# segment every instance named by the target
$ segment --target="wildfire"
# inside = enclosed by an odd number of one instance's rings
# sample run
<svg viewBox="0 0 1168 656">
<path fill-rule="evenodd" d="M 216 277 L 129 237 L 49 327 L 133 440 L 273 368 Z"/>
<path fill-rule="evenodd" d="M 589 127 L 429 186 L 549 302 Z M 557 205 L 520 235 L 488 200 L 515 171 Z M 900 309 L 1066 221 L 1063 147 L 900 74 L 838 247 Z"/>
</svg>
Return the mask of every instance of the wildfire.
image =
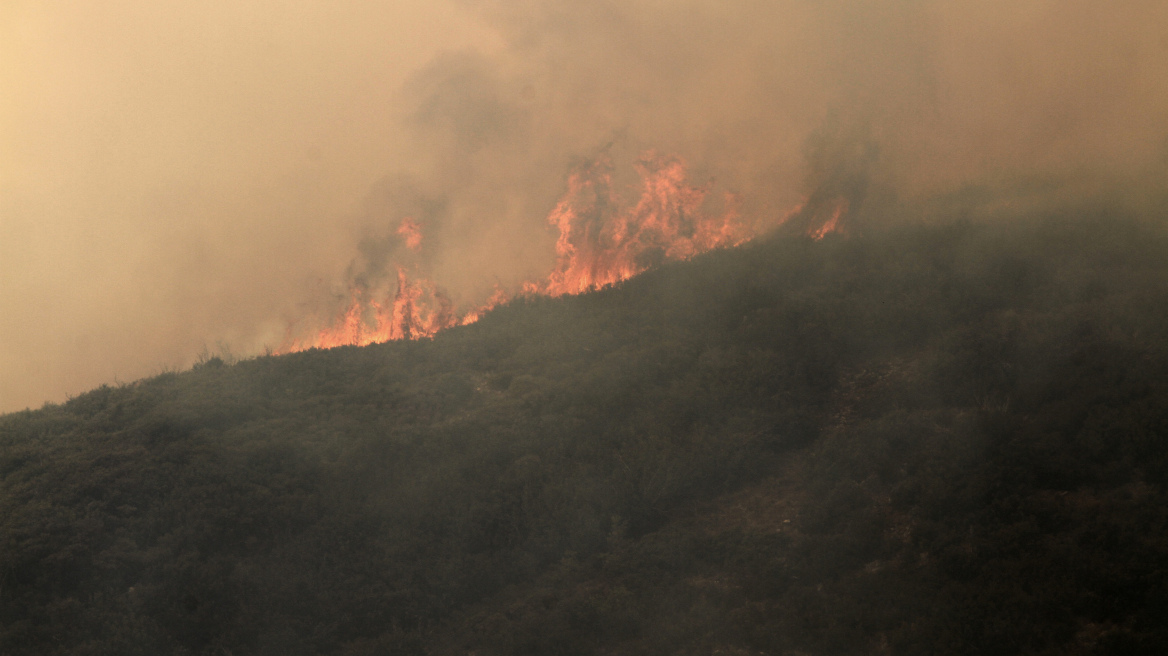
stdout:
<svg viewBox="0 0 1168 656">
<path fill-rule="evenodd" d="M 307 339 L 290 339 L 278 353 L 294 352 L 313 348 L 329 348 L 345 345 L 364 345 L 402 339 L 418 339 L 431 336 L 440 330 L 457 324 L 452 302 L 436 285 L 426 279 L 412 279 L 404 267 L 398 267 L 396 292 L 392 299 L 375 300 L 365 288 L 359 288 L 352 290 L 352 299 L 344 313 L 331 325 Z"/>
<path fill-rule="evenodd" d="M 479 307 L 470 311 L 459 321 L 459 325 L 468 325 L 477 321 L 488 311 L 508 301 L 510 297 L 503 289 L 496 287 L 495 291 L 489 298 L 486 303 Z"/>
<path fill-rule="evenodd" d="M 649 152 L 635 164 L 641 181 L 640 193 L 634 202 L 626 202 L 613 184 L 614 166 L 607 155 L 581 166 L 569 175 L 566 193 L 549 214 L 547 222 L 558 230 L 555 267 L 545 278 L 521 284 L 518 293 L 556 296 L 586 292 L 626 280 L 665 260 L 685 260 L 711 249 L 738 245 L 755 236 L 752 229 L 741 219 L 736 198 L 727 193 L 720 211 L 710 212 L 707 207 L 710 186 L 691 186 L 684 161 L 676 157 L 665 157 Z M 499 287 L 484 304 L 458 313 L 449 297 L 431 281 L 404 266 L 398 266 L 395 292 L 376 294 L 365 284 L 353 284 L 345 311 L 312 336 L 300 339 L 289 337 L 278 353 L 348 345 L 364 345 L 393 340 L 426 338 L 445 328 L 473 323 L 492 308 L 507 301 L 511 295 Z M 405 218 L 396 231 L 409 251 L 419 253 L 423 243 L 422 226 L 412 218 Z M 843 204 L 829 222 L 813 235 L 818 238 L 836 228 Z"/>
<path fill-rule="evenodd" d="M 581 168 L 569 177 L 567 193 L 549 215 L 548 222 L 560 231 L 556 245 L 557 266 L 545 280 L 526 283 L 524 291 L 555 296 L 585 292 L 625 280 L 666 259 L 685 259 L 714 248 L 737 245 L 752 237 L 753 233 L 740 220 L 735 199 L 731 196 L 726 199 L 728 208 L 720 216 L 707 216 L 702 209 L 709 188 L 689 186 L 685 163 L 678 158 L 665 158 L 649 153 L 636 166 L 643 182 L 639 199 L 633 206 L 626 206 L 613 188 L 611 162 L 606 156 Z"/>
<path fill-rule="evenodd" d="M 829 219 L 817 228 L 813 227 L 808 229 L 808 233 L 814 240 L 820 240 L 825 236 L 830 233 L 839 231 L 839 221 L 841 217 L 847 210 L 848 204 L 847 199 L 841 199 L 836 202 L 836 206 Z"/>
</svg>

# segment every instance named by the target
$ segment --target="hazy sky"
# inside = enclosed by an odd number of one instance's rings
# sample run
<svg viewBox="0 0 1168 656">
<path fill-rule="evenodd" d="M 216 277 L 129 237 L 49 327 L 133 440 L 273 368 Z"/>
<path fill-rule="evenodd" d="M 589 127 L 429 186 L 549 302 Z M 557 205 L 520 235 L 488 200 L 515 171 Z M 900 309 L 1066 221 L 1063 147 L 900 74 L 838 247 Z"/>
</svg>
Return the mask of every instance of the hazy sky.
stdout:
<svg viewBox="0 0 1168 656">
<path fill-rule="evenodd" d="M 328 306 L 355 270 L 382 267 L 395 256 L 390 236 L 403 215 L 421 216 L 431 248 L 426 267 L 458 297 L 479 298 L 492 288 L 546 272 L 552 261 L 546 215 L 563 189 L 568 167 L 607 146 L 626 163 L 648 148 L 687 158 L 696 178 L 740 195 L 748 218 L 763 225 L 800 200 L 819 179 L 849 162 L 856 142 L 875 145 L 871 176 L 909 196 L 1027 176 L 1078 179 L 1089 185 L 1127 176 L 1163 183 L 1168 176 L 1168 4 L 1161 1 L 987 0 L 963 3 L 934 0 L 631 0 L 586 2 L 557 0 L 201 1 L 0 1 L 0 412 L 61 400 L 103 382 L 127 381 L 190 363 L 204 347 L 252 354 L 279 343 L 289 322 Z"/>
<path fill-rule="evenodd" d="M 283 315 L 313 278 L 341 271 L 354 253 L 354 217 L 377 179 L 386 175 L 403 150 L 392 107 L 394 95 L 411 73 L 448 48 L 496 49 L 498 38 L 463 11 L 434 0 L 382 2 L 241 1 L 159 2 L 152 0 L 92 2 L 6 0 L 0 4 L 0 296 L 0 412 L 56 400 L 103 382 L 126 381 L 189 363 L 202 348 L 225 340 L 244 350 L 281 337 Z"/>
</svg>

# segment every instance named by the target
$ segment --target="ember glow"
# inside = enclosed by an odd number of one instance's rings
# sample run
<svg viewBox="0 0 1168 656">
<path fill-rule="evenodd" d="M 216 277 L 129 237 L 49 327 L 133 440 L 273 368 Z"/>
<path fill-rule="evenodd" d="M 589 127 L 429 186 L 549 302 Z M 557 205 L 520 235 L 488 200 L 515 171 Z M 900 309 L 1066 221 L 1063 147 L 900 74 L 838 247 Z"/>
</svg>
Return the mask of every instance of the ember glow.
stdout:
<svg viewBox="0 0 1168 656">
<path fill-rule="evenodd" d="M 621 282 L 667 260 L 684 260 L 709 250 L 738 245 L 754 237 L 754 231 L 740 216 L 736 197 L 725 193 L 718 210 L 709 210 L 710 187 L 691 185 L 684 160 L 649 152 L 635 164 L 641 181 L 639 196 L 632 203 L 623 198 L 613 181 L 614 166 L 607 154 L 576 169 L 568 177 L 566 193 L 550 213 L 547 222 L 558 230 L 555 268 L 544 278 L 523 283 L 515 293 L 557 296 L 587 292 Z M 292 338 L 291 333 L 278 353 L 348 345 L 364 345 L 394 340 L 426 338 L 445 328 L 472 323 L 514 295 L 499 287 L 485 303 L 457 312 L 449 296 L 433 281 L 400 265 L 394 290 L 377 294 L 365 284 L 353 284 L 345 311 L 307 338 Z M 405 218 L 396 231 L 411 252 L 420 252 L 424 237 L 421 225 L 412 218 Z M 838 210 L 832 221 L 832 230 L 839 215 Z"/>
</svg>

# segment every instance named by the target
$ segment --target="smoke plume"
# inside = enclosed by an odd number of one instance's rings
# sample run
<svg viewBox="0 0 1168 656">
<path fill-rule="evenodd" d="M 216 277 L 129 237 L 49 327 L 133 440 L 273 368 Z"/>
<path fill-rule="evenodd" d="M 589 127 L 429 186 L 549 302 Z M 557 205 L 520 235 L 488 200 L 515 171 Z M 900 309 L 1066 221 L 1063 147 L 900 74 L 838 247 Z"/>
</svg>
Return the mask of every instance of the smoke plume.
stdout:
<svg viewBox="0 0 1168 656">
<path fill-rule="evenodd" d="M 568 190 L 568 175 L 605 156 L 611 163 L 614 188 L 635 190 L 646 152 L 686 162 L 688 183 L 714 199 L 733 197 L 739 217 L 754 231 L 845 210 L 857 222 L 945 198 L 1024 198 L 1033 206 L 1119 190 L 1125 198 L 1163 192 L 1168 172 L 1168 4 L 1152 0 L 1108 4 L 1083 0 L 989 0 L 972 4 L 931 0 L 739 0 L 727 4 L 692 0 L 400 2 L 387 9 L 358 2 L 210 2 L 192 6 L 123 0 L 92 6 L 71 3 L 10 3 L 0 10 L 0 85 L 9 90 L 0 107 L 0 411 L 22 408 L 94 386 L 188 365 L 203 347 L 250 355 L 281 344 L 290 329 L 337 315 L 354 290 L 391 287 L 402 267 L 434 281 L 454 304 L 471 305 L 554 270 L 556 234 L 547 217 Z M 405 220 L 417 223 L 421 241 L 416 249 L 399 230 Z"/>
</svg>

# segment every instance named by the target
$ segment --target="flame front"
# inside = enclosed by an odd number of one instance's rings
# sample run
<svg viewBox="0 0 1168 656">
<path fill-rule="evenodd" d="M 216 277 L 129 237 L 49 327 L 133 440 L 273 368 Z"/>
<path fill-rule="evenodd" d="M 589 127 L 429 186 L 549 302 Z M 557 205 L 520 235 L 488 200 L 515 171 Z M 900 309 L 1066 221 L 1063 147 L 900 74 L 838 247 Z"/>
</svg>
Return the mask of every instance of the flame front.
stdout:
<svg viewBox="0 0 1168 656">
<path fill-rule="evenodd" d="M 737 245 L 754 235 L 740 220 L 735 197 L 727 195 L 726 210 L 719 216 L 709 216 L 702 211 L 708 188 L 690 186 L 684 162 L 678 158 L 665 158 L 649 153 L 636 165 L 643 184 L 638 203 L 628 208 L 613 188 L 611 161 L 604 157 L 581 168 L 569 177 L 567 193 L 549 215 L 548 222 L 560 231 L 556 245 L 557 265 L 545 280 L 526 283 L 524 291 L 555 296 L 585 292 L 625 280 L 664 260 L 686 259 L 713 248 Z"/>
<path fill-rule="evenodd" d="M 846 199 L 837 199 L 835 202 L 835 208 L 832 212 L 830 218 L 817 228 L 813 226 L 808 229 L 808 235 L 817 240 L 821 240 L 828 234 L 840 231 L 839 221 L 842 215 L 847 211 L 848 203 Z"/>
<path fill-rule="evenodd" d="M 645 154 L 635 166 L 641 180 L 640 196 L 632 204 L 624 201 L 613 185 L 614 165 L 607 155 L 578 168 L 568 177 L 568 190 L 548 216 L 548 223 L 558 230 L 555 267 L 544 279 L 522 283 L 518 293 L 556 296 L 587 292 L 626 280 L 665 260 L 684 260 L 711 249 L 738 245 L 755 236 L 753 230 L 741 219 L 736 196 L 725 194 L 720 212 L 710 212 L 706 209 L 710 188 L 690 185 L 684 161 L 676 157 L 663 157 L 651 152 Z M 353 285 L 346 309 L 325 328 L 304 339 L 288 337 L 279 353 L 347 345 L 361 346 L 393 340 L 426 338 L 445 328 L 473 323 L 490 309 L 507 301 L 511 295 L 499 287 L 485 304 L 457 313 L 451 299 L 433 282 L 400 265 L 394 293 L 379 299 L 364 285 Z M 421 252 L 423 240 L 422 226 L 412 218 L 405 218 L 396 231 L 411 252 Z M 835 227 L 839 212 L 825 228 L 824 234 Z"/>
<path fill-rule="evenodd" d="M 396 292 L 392 299 L 380 300 L 371 299 L 367 291 L 361 289 L 353 290 L 351 300 L 346 310 L 332 325 L 303 340 L 290 338 L 279 353 L 295 352 L 312 348 L 329 348 L 346 345 L 360 346 L 394 340 L 430 337 L 440 330 L 457 324 L 452 301 L 430 281 L 423 279 L 412 279 L 404 267 L 398 267 Z"/>
</svg>

